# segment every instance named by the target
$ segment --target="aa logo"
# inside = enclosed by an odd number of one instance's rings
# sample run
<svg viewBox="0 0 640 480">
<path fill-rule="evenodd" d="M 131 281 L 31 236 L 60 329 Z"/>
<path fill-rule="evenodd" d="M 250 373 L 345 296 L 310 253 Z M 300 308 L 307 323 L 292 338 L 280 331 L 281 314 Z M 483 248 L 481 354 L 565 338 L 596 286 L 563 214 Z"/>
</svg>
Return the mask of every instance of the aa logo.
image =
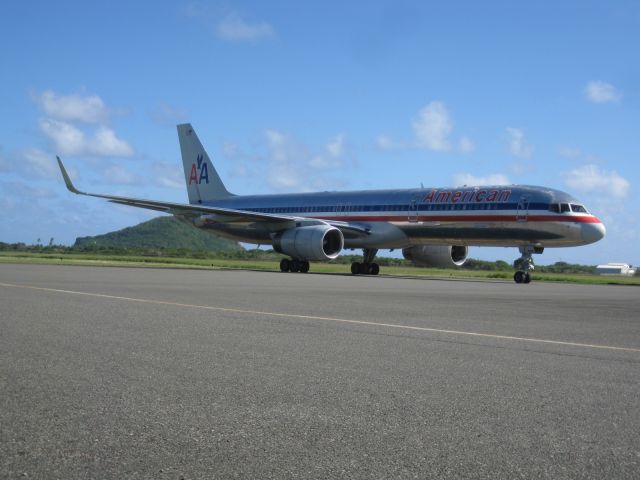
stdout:
<svg viewBox="0 0 640 480">
<path fill-rule="evenodd" d="M 209 182 L 208 176 L 207 163 L 203 161 L 203 155 L 197 155 L 197 161 L 192 164 L 189 180 L 189 185 L 195 183 L 200 185 L 203 181 L 208 184 Z"/>
</svg>

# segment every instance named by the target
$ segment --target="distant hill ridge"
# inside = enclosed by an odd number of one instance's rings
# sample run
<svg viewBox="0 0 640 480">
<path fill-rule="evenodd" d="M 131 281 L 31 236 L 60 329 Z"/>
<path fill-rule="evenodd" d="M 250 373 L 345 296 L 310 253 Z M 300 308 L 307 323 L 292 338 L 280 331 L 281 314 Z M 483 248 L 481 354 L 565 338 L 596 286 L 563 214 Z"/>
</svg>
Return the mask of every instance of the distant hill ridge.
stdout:
<svg viewBox="0 0 640 480">
<path fill-rule="evenodd" d="M 217 237 L 185 224 L 172 217 L 161 216 L 132 227 L 128 227 L 118 231 L 90 237 L 78 237 L 73 247 L 100 247 L 123 248 L 154 248 L 183 249 L 199 251 L 218 251 L 229 252 L 243 250 L 237 242 Z"/>
</svg>

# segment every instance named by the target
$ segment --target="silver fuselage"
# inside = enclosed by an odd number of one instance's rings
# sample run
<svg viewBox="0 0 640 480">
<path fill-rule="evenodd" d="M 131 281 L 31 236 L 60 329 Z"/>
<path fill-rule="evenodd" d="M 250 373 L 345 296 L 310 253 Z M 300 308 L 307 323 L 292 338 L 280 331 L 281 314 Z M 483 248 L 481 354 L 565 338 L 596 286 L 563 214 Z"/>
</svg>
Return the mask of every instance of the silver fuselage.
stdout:
<svg viewBox="0 0 640 480">
<path fill-rule="evenodd" d="M 583 245 L 595 242 L 604 236 L 604 226 L 598 218 L 587 212 L 556 212 L 549 210 L 552 204 L 582 204 L 566 193 L 544 187 L 518 185 L 504 186 L 497 186 L 339 192 L 326 192 L 295 194 L 236 196 L 224 200 L 202 203 L 206 205 L 244 211 L 346 222 L 360 226 L 368 231 L 368 235 L 349 234 L 346 230 L 344 237 L 345 248 L 370 248 L 387 249 L 402 248 L 422 244 L 510 247 L 532 245 L 543 247 L 561 247 Z M 269 228 L 250 222 L 225 222 L 212 215 L 205 214 L 191 220 L 193 224 L 212 233 L 246 243 L 271 244 L 273 233 Z"/>
</svg>

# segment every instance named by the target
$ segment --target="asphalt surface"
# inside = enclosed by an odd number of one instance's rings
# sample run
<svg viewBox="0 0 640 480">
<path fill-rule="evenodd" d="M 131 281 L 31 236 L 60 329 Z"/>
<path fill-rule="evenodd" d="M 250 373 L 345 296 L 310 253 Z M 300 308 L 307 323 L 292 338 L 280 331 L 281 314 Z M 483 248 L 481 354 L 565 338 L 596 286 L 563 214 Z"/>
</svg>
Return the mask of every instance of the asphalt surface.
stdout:
<svg viewBox="0 0 640 480">
<path fill-rule="evenodd" d="M 492 478 L 638 478 L 640 474 L 640 289 L 632 287 L 382 278 L 240 271 L 200 271 L 42 266 L 0 264 L 0 478 Z"/>
</svg>

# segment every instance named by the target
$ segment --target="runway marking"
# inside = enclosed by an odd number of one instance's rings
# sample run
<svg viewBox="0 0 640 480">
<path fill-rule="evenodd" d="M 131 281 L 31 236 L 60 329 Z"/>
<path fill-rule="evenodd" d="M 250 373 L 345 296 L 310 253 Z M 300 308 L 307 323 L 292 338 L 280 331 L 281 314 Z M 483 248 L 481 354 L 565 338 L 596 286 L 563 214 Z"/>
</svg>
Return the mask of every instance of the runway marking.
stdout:
<svg viewBox="0 0 640 480">
<path fill-rule="evenodd" d="M 405 330 L 418 331 L 451 335 L 456 335 L 526 342 L 606 350 L 621 351 L 640 353 L 640 348 L 611 346 L 607 345 L 589 344 L 552 340 L 472 332 L 395 324 L 329 317 L 272 312 L 192 304 L 111 295 L 87 292 L 6 283 L 0 282 L 0 286 L 35 290 L 40 291 L 78 295 L 150 304 L 171 306 L 185 308 L 224 312 L 267 316 L 284 318 L 310 320 L 382 327 Z"/>
</svg>

